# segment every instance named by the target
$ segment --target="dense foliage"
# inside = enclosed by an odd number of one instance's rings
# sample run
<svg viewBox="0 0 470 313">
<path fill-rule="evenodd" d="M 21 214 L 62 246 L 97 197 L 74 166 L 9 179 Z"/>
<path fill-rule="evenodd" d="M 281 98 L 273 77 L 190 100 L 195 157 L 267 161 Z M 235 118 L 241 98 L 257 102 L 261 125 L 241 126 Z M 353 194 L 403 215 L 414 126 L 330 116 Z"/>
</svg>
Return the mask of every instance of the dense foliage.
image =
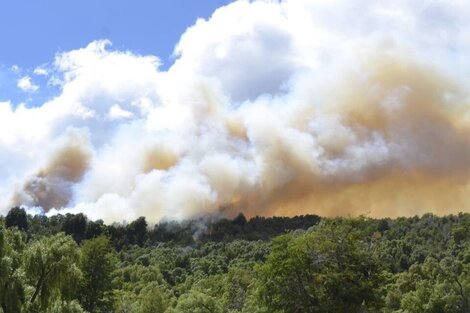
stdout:
<svg viewBox="0 0 470 313">
<path fill-rule="evenodd" d="M 241 214 L 232 220 L 208 217 L 182 222 L 163 222 L 151 227 L 143 217 L 128 224 L 105 225 L 102 221 L 90 221 L 83 215 L 29 216 L 20 208 L 13 208 L 5 218 L 0 218 L 0 313 L 40 312 L 197 313 L 241 312 L 250 313 L 356 312 L 411 313 L 423 312 L 470 313 L 470 213 L 440 217 L 429 214 L 419 217 L 391 219 L 347 218 L 320 218 L 314 215 L 289 218 L 270 218 L 256 217 L 248 220 Z"/>
</svg>

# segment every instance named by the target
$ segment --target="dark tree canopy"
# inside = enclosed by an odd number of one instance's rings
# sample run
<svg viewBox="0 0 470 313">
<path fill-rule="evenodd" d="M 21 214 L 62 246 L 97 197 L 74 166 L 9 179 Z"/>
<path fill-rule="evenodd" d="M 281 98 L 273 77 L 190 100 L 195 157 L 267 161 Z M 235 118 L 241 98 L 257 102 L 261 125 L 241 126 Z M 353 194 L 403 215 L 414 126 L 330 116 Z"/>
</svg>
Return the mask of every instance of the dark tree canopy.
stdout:
<svg viewBox="0 0 470 313">
<path fill-rule="evenodd" d="M 127 226 L 127 235 L 128 241 L 132 244 L 136 244 L 140 246 L 142 246 L 144 243 L 146 239 L 147 235 L 147 225 L 148 225 L 145 219 L 145 217 L 139 217 L 139 218 L 132 222 Z"/>
<path fill-rule="evenodd" d="M 85 237 L 87 229 L 87 219 L 85 215 L 81 213 L 73 215 L 74 214 L 68 214 L 66 215 L 62 225 L 62 229 L 66 234 L 71 235 L 76 242 L 80 243 Z"/>
<path fill-rule="evenodd" d="M 8 213 L 5 218 L 5 224 L 7 228 L 13 227 L 17 227 L 20 230 L 24 230 L 24 231 L 28 230 L 28 220 L 27 215 L 24 209 L 20 207 L 13 207 Z"/>
<path fill-rule="evenodd" d="M 242 226 L 246 224 L 247 222 L 247 220 L 243 213 L 239 213 L 232 221 L 233 224 Z"/>
</svg>

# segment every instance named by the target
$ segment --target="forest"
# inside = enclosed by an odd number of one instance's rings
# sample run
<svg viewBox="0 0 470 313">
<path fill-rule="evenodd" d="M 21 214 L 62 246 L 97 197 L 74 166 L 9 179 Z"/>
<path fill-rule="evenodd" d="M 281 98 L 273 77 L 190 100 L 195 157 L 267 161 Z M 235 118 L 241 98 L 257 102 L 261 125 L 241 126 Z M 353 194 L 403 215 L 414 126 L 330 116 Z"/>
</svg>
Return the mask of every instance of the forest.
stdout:
<svg viewBox="0 0 470 313">
<path fill-rule="evenodd" d="M 125 313 L 308 313 L 333 312 L 470 313 L 470 214 L 466 213 L 439 217 L 431 214 L 411 217 L 376 219 L 365 217 L 324 218 L 314 215 L 290 217 L 255 217 L 248 219 L 242 214 L 230 219 L 213 216 L 203 216 L 182 222 L 164 221 L 151 226 L 143 216 L 131 222 L 107 225 L 100 220 L 92 221 L 82 214 L 51 215 L 28 215 L 23 208 L 15 207 L 4 217 L 0 217 L 0 313 L 52 313 L 108 312 Z"/>
</svg>

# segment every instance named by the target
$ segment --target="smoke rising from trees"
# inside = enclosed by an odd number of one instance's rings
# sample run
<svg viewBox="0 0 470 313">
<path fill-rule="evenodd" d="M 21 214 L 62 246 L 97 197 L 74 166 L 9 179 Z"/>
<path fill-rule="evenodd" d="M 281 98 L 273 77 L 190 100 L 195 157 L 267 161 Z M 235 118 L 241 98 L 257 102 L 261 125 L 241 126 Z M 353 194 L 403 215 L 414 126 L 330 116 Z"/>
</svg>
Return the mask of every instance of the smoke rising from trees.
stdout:
<svg viewBox="0 0 470 313">
<path fill-rule="evenodd" d="M 112 50 L 107 40 L 94 41 L 84 48 L 58 54 L 48 70 L 50 81 L 61 86 L 61 94 L 36 108 L 0 102 L 0 161 L 7 166 L 0 171 L 0 208 L 4 213 L 13 205 L 37 206 L 48 212 L 83 212 L 92 218 L 103 218 L 106 222 L 129 220 L 145 215 L 151 222 L 164 218 L 181 219 L 201 214 L 222 212 L 231 215 L 242 211 L 247 215 L 290 215 L 310 213 L 329 216 L 367 214 L 371 216 L 413 215 L 431 211 L 440 214 L 470 210 L 470 75 L 470 62 L 464 58 L 470 54 L 470 5 L 463 1 L 376 1 L 286 1 L 238 1 L 217 10 L 210 19 L 198 21 L 184 33 L 175 49 L 176 62 L 166 71 L 160 71 L 158 57 Z"/>
</svg>

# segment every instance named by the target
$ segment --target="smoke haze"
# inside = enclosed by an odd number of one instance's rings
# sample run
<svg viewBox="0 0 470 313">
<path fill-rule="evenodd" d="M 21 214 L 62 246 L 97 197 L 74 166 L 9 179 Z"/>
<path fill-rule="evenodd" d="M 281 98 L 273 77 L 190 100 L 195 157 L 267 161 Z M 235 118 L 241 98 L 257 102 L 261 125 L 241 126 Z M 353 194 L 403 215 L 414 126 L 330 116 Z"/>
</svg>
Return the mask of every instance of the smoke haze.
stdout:
<svg viewBox="0 0 470 313">
<path fill-rule="evenodd" d="M 31 108 L 6 102 L 0 104 L 0 212 L 5 213 L 15 204 L 51 212 L 83 212 L 93 219 L 101 218 L 108 222 L 130 220 L 142 215 L 154 223 L 163 218 L 182 219 L 201 214 L 222 212 L 232 215 L 242 211 L 247 215 L 293 215 L 311 213 L 327 216 L 366 214 L 373 217 L 410 215 L 432 212 L 439 214 L 470 212 L 470 90 L 470 3 L 466 1 L 305 1 L 301 0 L 267 1 L 235 1 L 219 9 L 207 20 L 199 20 L 183 34 L 175 49 L 176 62 L 166 71 L 160 71 L 158 57 L 113 50 L 107 40 L 94 41 L 84 48 L 58 54 L 48 69 L 51 82 L 61 85 L 61 93 L 40 106 Z"/>
</svg>

